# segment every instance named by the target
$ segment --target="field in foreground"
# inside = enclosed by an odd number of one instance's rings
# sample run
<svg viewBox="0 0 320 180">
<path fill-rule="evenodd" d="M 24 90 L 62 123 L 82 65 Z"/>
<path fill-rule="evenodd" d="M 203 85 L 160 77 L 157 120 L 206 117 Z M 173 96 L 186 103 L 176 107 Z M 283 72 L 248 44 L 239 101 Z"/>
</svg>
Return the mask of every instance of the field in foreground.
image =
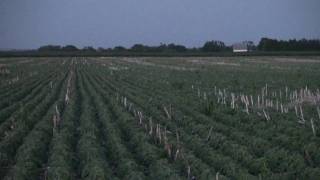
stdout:
<svg viewBox="0 0 320 180">
<path fill-rule="evenodd" d="M 0 58 L 0 179 L 153 179 L 260 179 L 320 179 L 320 174 L 320 69 L 320 57 L 241 57 L 207 58 L 84 58 Z"/>
</svg>

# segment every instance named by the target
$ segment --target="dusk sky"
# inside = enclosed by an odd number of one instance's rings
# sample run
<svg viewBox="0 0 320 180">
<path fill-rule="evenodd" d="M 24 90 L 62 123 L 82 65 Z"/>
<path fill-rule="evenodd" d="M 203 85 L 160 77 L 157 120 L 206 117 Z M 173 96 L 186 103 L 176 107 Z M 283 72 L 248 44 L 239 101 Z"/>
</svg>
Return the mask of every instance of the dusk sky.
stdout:
<svg viewBox="0 0 320 180">
<path fill-rule="evenodd" d="M 261 37 L 268 37 L 284 39 L 293 38 L 320 38 L 320 0 L 191 0 L 65 0 L 0 0 L 0 49 L 12 48 L 17 49 L 24 49 L 37 48 L 42 45 L 52 44 L 61 45 L 71 44 L 81 47 L 85 46 L 102 47 L 113 47 L 119 45 L 129 47 L 136 43 L 141 43 L 149 45 L 157 45 L 161 43 L 175 43 L 185 45 L 189 47 L 200 46 L 207 40 L 220 40 L 229 44 L 245 40 L 251 40 L 257 43 Z"/>
</svg>

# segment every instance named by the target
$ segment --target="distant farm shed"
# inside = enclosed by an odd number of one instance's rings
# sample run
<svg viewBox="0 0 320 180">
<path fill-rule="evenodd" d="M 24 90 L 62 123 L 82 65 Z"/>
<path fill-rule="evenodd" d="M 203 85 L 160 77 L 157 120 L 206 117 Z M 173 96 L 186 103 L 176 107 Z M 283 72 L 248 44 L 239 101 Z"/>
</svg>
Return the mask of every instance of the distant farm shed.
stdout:
<svg viewBox="0 0 320 180">
<path fill-rule="evenodd" d="M 253 50 L 254 45 L 252 41 L 243 41 L 245 42 L 237 43 L 233 44 L 233 52 L 235 53 L 248 52 Z"/>
</svg>

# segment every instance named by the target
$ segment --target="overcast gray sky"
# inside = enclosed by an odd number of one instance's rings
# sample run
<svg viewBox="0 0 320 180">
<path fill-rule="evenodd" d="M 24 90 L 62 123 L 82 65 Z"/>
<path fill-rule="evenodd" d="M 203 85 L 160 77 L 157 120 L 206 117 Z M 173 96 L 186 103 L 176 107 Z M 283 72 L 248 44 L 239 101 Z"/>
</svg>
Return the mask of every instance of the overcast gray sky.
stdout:
<svg viewBox="0 0 320 180">
<path fill-rule="evenodd" d="M 256 42 L 263 36 L 285 39 L 292 38 L 320 38 L 320 0 L 0 0 L 0 48 L 16 48 L 23 49 L 36 48 L 42 45 L 51 44 L 58 44 L 62 45 L 73 44 L 79 47 L 87 46 L 102 47 L 112 47 L 117 45 L 130 46 L 136 43 L 155 45 L 172 42 L 183 44 L 189 47 L 200 46 L 207 40 L 222 40 L 228 44 L 244 40 L 252 40 Z"/>
</svg>

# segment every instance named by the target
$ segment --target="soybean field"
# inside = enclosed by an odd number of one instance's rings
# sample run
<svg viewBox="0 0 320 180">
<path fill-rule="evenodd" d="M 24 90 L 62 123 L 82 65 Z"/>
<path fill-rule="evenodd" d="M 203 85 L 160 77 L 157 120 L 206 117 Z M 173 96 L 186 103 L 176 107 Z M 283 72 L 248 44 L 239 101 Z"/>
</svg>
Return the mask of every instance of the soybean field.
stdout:
<svg viewBox="0 0 320 180">
<path fill-rule="evenodd" d="M 100 180 L 108 179 L 143 180 L 171 180 L 278 179 L 320 179 L 320 57 L 262 57 L 59 57 L 0 58 L 0 179 L 9 180 L 70 180 L 77 179 Z"/>
</svg>

